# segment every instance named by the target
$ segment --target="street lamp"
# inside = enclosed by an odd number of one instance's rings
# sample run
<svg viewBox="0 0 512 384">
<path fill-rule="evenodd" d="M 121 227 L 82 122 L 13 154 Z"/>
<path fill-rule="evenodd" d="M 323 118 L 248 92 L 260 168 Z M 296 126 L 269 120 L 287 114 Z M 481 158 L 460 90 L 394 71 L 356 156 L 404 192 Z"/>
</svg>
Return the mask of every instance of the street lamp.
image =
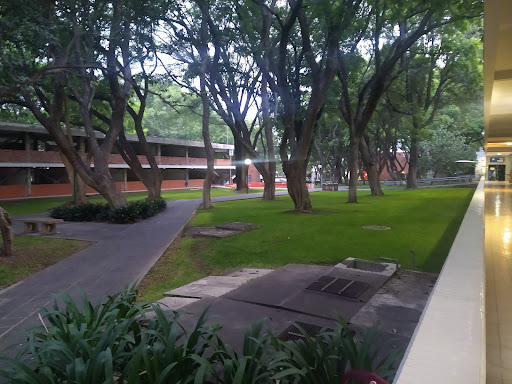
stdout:
<svg viewBox="0 0 512 384">
<path fill-rule="evenodd" d="M 252 159 L 245 159 L 245 161 L 244 162 L 247 167 L 246 180 L 246 194 L 250 193 L 249 192 L 249 178 L 248 180 L 249 172 L 249 167 L 252 161 L 250 160 Z"/>
</svg>

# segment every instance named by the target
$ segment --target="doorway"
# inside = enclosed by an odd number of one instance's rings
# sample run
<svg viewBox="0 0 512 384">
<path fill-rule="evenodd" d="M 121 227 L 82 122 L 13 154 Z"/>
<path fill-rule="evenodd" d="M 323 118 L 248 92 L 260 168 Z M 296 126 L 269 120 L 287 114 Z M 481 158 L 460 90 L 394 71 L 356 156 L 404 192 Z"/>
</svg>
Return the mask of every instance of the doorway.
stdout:
<svg viewBox="0 0 512 384">
<path fill-rule="evenodd" d="M 490 181 L 505 181 L 505 165 L 489 165 L 488 168 L 488 176 L 487 180 Z"/>
</svg>

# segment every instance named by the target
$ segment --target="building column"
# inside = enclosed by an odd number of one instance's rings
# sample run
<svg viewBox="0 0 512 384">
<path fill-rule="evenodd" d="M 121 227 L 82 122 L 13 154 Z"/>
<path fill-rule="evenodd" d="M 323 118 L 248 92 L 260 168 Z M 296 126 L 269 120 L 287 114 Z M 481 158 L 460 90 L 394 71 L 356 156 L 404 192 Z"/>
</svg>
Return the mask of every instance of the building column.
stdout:
<svg viewBox="0 0 512 384">
<path fill-rule="evenodd" d="M 127 191 L 127 170 L 125 167 L 123 170 L 123 185 L 124 191 Z"/>
<path fill-rule="evenodd" d="M 188 164 L 188 155 L 189 157 L 188 147 L 185 147 L 185 163 Z"/>
<path fill-rule="evenodd" d="M 31 140 L 29 132 L 25 133 L 24 141 L 25 147 L 26 162 L 31 162 Z"/>
<path fill-rule="evenodd" d="M 28 197 L 32 196 L 32 182 L 31 178 L 32 174 L 32 168 L 28 167 L 27 169 L 26 167 L 26 185 L 27 187 L 26 194 Z"/>
<path fill-rule="evenodd" d="M 160 164 L 161 164 L 161 144 L 159 143 L 157 143 L 157 163 Z"/>
<path fill-rule="evenodd" d="M 187 169 L 189 168 L 185 169 L 185 187 L 188 187 L 189 185 L 189 169 Z"/>
</svg>

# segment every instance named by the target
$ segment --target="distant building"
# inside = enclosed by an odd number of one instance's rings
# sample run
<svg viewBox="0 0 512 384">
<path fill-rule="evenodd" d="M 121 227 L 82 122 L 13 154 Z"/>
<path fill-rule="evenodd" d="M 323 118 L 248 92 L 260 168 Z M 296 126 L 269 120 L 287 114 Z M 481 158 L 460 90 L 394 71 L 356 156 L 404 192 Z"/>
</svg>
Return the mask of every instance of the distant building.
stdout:
<svg viewBox="0 0 512 384">
<path fill-rule="evenodd" d="M 0 199 L 51 196 L 72 196 L 71 186 L 57 147 L 49 133 L 41 126 L 0 122 Z M 200 142 L 153 137 L 146 137 L 163 175 L 162 190 L 191 187 L 202 187 L 205 176 L 206 162 L 204 143 Z M 144 185 L 124 161 L 114 147 L 110 160 L 109 168 L 112 176 L 121 191 L 146 191 Z M 215 183 L 227 182 L 234 169 L 228 152 L 235 147 L 225 144 L 212 144 L 215 151 Z M 72 129 L 73 142 L 82 153 L 87 153 L 87 143 L 85 131 L 78 129 Z M 138 154 L 143 168 L 150 168 L 147 160 L 140 150 L 137 137 L 133 135 L 127 135 Z M 98 132 L 96 136 L 100 139 L 105 136 Z M 90 187 L 87 193 L 96 193 Z"/>
</svg>

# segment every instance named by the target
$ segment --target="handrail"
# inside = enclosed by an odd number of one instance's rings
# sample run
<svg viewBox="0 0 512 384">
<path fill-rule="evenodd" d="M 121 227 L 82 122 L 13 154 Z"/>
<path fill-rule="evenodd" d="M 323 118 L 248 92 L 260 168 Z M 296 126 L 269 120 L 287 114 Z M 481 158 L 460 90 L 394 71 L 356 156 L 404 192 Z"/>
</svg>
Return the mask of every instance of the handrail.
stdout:
<svg viewBox="0 0 512 384">
<path fill-rule="evenodd" d="M 463 176 L 446 177 L 440 178 L 433 178 L 417 179 L 416 182 L 418 184 L 431 184 L 438 183 L 442 184 L 459 183 L 471 183 L 475 177 L 472 175 L 465 175 Z M 382 184 L 387 185 L 402 185 L 406 184 L 406 180 L 388 180 L 386 181 L 381 181 Z"/>
</svg>

